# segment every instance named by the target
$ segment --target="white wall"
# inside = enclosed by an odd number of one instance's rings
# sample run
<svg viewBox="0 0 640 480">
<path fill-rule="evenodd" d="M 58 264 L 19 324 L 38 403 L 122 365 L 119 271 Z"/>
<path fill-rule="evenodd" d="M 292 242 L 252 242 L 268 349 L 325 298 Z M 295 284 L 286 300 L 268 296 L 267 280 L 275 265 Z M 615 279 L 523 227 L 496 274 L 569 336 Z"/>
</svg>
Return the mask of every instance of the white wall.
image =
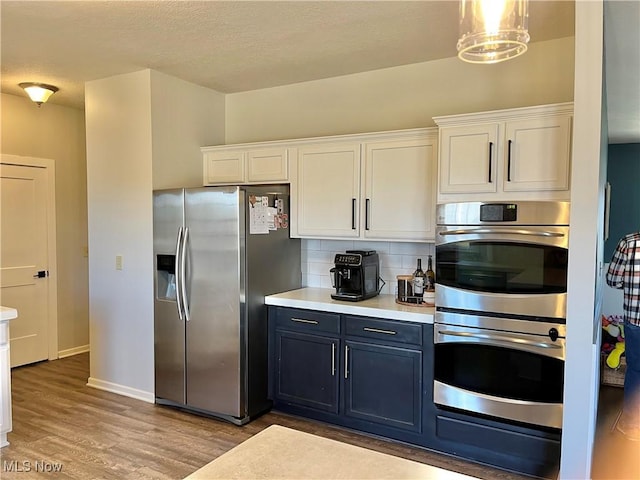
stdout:
<svg viewBox="0 0 640 480">
<path fill-rule="evenodd" d="M 224 143 L 224 119 L 225 95 L 155 71 L 151 71 L 153 166 L 153 189 L 202 186 L 203 182 L 203 167 L 200 147 Z"/>
<path fill-rule="evenodd" d="M 492 65 L 473 65 L 462 62 L 456 57 L 291 85 L 227 95 L 226 143 L 234 143 L 435 126 L 433 116 L 572 101 L 573 93 L 574 37 L 569 37 L 551 41 L 533 43 L 525 55 L 503 63 Z"/>
<path fill-rule="evenodd" d="M 21 156 L 53 159 L 55 163 L 56 210 L 57 280 L 58 354 L 63 355 L 89 350 L 89 315 L 87 239 L 86 164 L 84 116 L 83 110 L 47 103 L 39 108 L 27 97 L 1 94 L 2 107 L 0 111 L 1 139 L 1 153 Z"/>
<path fill-rule="evenodd" d="M 156 188 L 202 185 L 202 159 L 199 147 L 221 141 L 224 137 L 224 95 L 147 69 L 139 72 L 88 82 L 85 87 L 87 134 L 87 164 L 89 219 L 89 261 L 91 368 L 89 385 L 149 401 L 154 401 L 153 259 L 152 190 Z M 115 255 L 123 255 L 123 270 L 115 270 Z"/>
<path fill-rule="evenodd" d="M 153 279 L 151 250 L 152 240 L 152 152 L 150 70 L 88 82 L 85 86 L 85 99 L 87 146 L 87 174 L 89 233 L 89 271 L 91 355 L 89 385 L 119 392 L 149 401 L 153 400 L 154 383 L 153 360 Z M 123 255 L 123 270 L 115 270 L 115 255 Z"/>
<path fill-rule="evenodd" d="M 590 479 L 597 408 L 599 361 L 600 348 L 598 341 L 600 329 L 597 292 L 601 276 L 602 259 L 604 187 L 606 163 L 606 145 L 603 145 L 601 127 L 602 120 L 603 8 L 602 1 L 576 2 L 576 48 L 572 184 L 569 255 L 566 361 L 565 370 L 563 435 L 560 479 Z"/>
</svg>

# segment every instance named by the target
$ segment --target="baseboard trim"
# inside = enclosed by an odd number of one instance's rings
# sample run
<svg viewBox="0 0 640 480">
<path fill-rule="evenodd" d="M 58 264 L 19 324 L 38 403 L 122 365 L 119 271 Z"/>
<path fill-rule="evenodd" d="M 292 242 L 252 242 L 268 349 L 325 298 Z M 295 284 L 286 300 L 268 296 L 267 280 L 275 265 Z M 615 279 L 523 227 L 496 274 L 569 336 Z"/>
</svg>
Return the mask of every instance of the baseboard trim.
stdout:
<svg viewBox="0 0 640 480">
<path fill-rule="evenodd" d="M 155 396 L 153 392 L 147 392 L 122 385 L 109 382 L 91 377 L 88 378 L 87 386 L 136 399 L 144 401 L 148 403 L 155 403 Z"/>
<path fill-rule="evenodd" d="M 90 345 L 88 344 L 86 345 L 80 346 L 68 349 L 62 350 L 58 352 L 58 359 L 73 356 L 78 354 L 85 353 L 90 351 Z"/>
</svg>

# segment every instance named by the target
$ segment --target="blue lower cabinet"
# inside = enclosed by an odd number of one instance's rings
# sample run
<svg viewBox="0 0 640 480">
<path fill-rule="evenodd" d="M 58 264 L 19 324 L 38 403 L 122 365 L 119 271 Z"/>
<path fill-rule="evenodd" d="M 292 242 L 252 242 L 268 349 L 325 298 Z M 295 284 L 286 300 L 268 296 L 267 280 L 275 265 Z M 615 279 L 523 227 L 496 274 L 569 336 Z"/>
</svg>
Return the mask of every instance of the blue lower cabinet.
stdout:
<svg viewBox="0 0 640 480">
<path fill-rule="evenodd" d="M 421 392 L 422 364 L 422 351 L 390 346 L 365 343 L 346 340 L 344 348 L 344 415 L 409 431 L 419 432 L 421 428 L 422 397 Z"/>
<path fill-rule="evenodd" d="M 270 383 L 269 390 L 276 409 L 299 416 L 327 422 L 457 456 L 466 459 L 542 478 L 552 478 L 556 475 L 560 452 L 560 432 L 540 430 L 491 418 L 480 417 L 456 410 L 446 410 L 433 403 L 433 325 L 280 307 L 269 307 Z"/>
<path fill-rule="evenodd" d="M 275 336 L 276 358 L 275 366 L 277 370 L 275 376 L 274 396 L 276 401 L 282 401 L 333 413 L 337 413 L 339 406 L 338 399 L 339 385 L 338 362 L 339 340 L 335 338 L 287 331 L 276 331 Z"/>
<path fill-rule="evenodd" d="M 423 325 L 418 323 L 369 318 L 279 307 L 271 308 L 269 313 L 270 333 L 270 391 L 274 406 L 278 410 L 359 430 L 415 444 L 421 443 L 424 420 L 422 329 Z"/>
<path fill-rule="evenodd" d="M 487 464 L 541 478 L 557 478 L 560 458 L 561 432 L 538 430 L 524 426 L 506 424 L 495 419 L 473 417 L 464 413 L 436 409 L 434 419 L 436 436 L 432 444 L 433 448 L 465 458 Z"/>
</svg>

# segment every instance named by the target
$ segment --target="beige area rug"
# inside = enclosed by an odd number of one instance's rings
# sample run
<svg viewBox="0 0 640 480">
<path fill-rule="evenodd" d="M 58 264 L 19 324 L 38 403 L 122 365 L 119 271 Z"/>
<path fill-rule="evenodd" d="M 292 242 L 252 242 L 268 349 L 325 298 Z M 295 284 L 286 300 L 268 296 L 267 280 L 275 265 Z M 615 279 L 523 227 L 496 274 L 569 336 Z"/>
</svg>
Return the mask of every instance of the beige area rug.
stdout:
<svg viewBox="0 0 640 480">
<path fill-rule="evenodd" d="M 234 479 L 289 479 L 293 480 L 312 479 L 394 479 L 470 480 L 476 478 L 427 465 L 291 429 L 276 425 L 272 425 L 214 460 L 187 477 L 185 480 Z"/>
</svg>

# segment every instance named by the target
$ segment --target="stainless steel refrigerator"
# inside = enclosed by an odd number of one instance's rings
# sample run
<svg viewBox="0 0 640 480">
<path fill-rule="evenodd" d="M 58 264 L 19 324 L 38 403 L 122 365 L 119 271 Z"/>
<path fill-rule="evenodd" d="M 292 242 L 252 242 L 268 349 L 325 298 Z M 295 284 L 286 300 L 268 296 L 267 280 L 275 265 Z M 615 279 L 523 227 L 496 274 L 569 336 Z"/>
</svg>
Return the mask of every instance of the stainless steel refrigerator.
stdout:
<svg viewBox="0 0 640 480">
<path fill-rule="evenodd" d="M 153 196 L 154 256 L 155 395 L 157 403 L 174 406 L 222 418 L 241 425 L 270 408 L 268 397 L 267 307 L 263 304 L 265 295 L 301 287 L 300 240 L 289 238 L 288 217 L 289 189 L 284 185 L 269 186 L 211 187 L 155 191 Z"/>
</svg>

